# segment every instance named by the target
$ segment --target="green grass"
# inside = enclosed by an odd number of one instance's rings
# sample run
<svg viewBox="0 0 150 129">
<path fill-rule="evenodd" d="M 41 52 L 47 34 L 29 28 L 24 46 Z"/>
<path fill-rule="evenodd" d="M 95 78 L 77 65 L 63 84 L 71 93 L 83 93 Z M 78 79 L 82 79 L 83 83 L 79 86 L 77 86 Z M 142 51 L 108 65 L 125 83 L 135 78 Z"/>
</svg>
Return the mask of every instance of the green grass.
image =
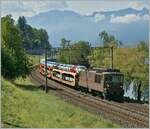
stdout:
<svg viewBox="0 0 150 129">
<path fill-rule="evenodd" d="M 29 56 L 32 60 L 34 65 L 35 63 L 35 65 L 38 64 L 39 64 L 39 60 L 45 58 L 45 56 L 43 55 L 29 55 Z"/>
<path fill-rule="evenodd" d="M 55 96 L 51 93 L 45 94 L 44 91 L 40 90 L 41 89 L 36 88 L 34 84 L 30 82 L 29 78 L 25 79 L 26 80 L 20 79 L 16 80 L 15 83 L 13 83 L 9 81 L 2 78 L 2 127 L 28 127 L 28 128 L 32 127 L 39 128 L 48 128 L 46 127 L 52 128 L 59 127 L 63 128 L 72 127 L 81 127 L 79 128 L 88 127 L 96 127 L 100 128 L 105 127 L 109 128 L 110 127 L 118 127 L 120 126 L 114 124 L 109 121 L 103 119 L 82 109 L 73 105 L 69 104 L 66 102 Z"/>
</svg>

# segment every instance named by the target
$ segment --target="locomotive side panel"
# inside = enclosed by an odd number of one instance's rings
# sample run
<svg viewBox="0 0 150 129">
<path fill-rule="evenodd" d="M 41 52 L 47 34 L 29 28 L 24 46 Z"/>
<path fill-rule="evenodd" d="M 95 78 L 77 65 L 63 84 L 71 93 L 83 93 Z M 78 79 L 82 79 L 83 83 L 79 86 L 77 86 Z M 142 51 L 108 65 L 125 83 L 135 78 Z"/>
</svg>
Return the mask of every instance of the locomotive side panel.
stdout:
<svg viewBox="0 0 150 129">
<path fill-rule="evenodd" d="M 83 71 L 79 73 L 79 78 L 78 85 L 83 87 L 87 88 L 88 82 L 87 78 L 88 80 L 87 75 L 88 74 L 84 71 Z"/>
<path fill-rule="evenodd" d="M 80 72 L 79 77 L 79 83 L 78 81 L 79 86 L 84 87 L 89 89 L 89 91 L 93 90 L 103 92 L 103 86 L 101 82 L 102 78 L 102 75 L 98 75 L 97 75 L 95 71 L 82 71 L 84 72 Z M 98 76 L 99 77 L 100 76 L 100 78 L 95 78 Z"/>
<path fill-rule="evenodd" d="M 91 72 L 88 72 L 88 86 L 90 90 L 97 90 L 98 85 L 96 84 L 94 80 L 95 80 L 95 74 L 97 73 L 93 72 L 89 71 Z"/>
<path fill-rule="evenodd" d="M 94 72 L 89 72 L 88 75 L 88 85 L 89 89 L 102 92 L 103 90 L 103 85 L 101 83 L 101 77 L 100 79 L 101 75 L 98 75 Z M 98 77 L 99 77 L 99 78 L 98 79 Z"/>
</svg>

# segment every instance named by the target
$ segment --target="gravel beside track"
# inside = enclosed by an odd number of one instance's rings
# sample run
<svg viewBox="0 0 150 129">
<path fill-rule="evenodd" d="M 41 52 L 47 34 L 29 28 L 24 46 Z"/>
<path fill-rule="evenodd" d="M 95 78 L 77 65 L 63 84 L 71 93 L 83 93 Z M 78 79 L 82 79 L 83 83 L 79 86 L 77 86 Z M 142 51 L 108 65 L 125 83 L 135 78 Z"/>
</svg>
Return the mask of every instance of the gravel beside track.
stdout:
<svg viewBox="0 0 150 129">
<path fill-rule="evenodd" d="M 50 91 L 64 99 L 69 102 L 79 106 L 91 112 L 93 112 L 104 117 L 105 118 L 110 120 L 125 127 L 144 128 L 148 128 L 149 126 L 149 112 L 148 107 L 142 104 L 134 103 L 129 103 L 125 102 L 121 103 L 113 101 L 110 101 L 104 100 L 98 97 L 95 97 L 90 94 L 88 94 L 81 92 L 57 82 L 53 80 L 48 79 L 48 88 L 51 89 Z M 45 85 L 45 78 L 37 71 L 39 70 L 34 70 L 30 76 L 31 80 L 39 86 L 42 87 Z"/>
</svg>

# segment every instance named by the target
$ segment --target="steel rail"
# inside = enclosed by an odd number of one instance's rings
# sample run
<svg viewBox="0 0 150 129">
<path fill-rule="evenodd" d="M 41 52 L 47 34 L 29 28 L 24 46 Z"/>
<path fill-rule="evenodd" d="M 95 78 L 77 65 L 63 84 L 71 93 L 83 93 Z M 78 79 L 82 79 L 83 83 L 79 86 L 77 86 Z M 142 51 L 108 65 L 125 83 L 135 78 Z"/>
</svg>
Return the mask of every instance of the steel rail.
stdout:
<svg viewBox="0 0 150 129">
<path fill-rule="evenodd" d="M 125 127 L 148 127 L 148 117 L 147 117 L 142 114 L 141 114 L 134 112 L 127 108 L 123 108 L 119 105 L 102 100 L 103 101 L 97 100 L 96 100 L 92 97 L 87 96 L 89 95 L 84 95 L 82 94 L 78 91 L 76 91 L 70 88 L 64 87 L 64 85 L 59 83 L 58 82 L 56 87 L 56 81 L 54 85 L 50 79 L 48 82 L 48 86 L 52 88 L 53 89 L 57 90 L 58 93 L 65 95 L 63 96 L 67 96 L 72 100 L 78 102 L 79 102 L 81 106 L 81 102 L 82 103 L 87 106 L 93 109 L 98 113 L 103 112 L 107 113 L 107 116 L 109 113 L 109 116 L 114 117 L 112 118 L 117 119 L 121 122 L 120 123 L 124 125 L 129 125 Z M 31 76 L 32 80 L 33 80 L 43 85 L 44 83 L 44 77 L 43 77 L 36 71 L 34 71 Z"/>
</svg>

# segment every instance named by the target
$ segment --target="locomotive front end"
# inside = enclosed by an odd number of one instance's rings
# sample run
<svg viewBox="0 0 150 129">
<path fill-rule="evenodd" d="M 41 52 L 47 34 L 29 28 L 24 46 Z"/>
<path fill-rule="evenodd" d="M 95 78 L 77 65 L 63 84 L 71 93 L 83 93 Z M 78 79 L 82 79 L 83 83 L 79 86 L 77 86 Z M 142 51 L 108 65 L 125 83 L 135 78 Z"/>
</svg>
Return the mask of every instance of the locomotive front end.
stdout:
<svg viewBox="0 0 150 129">
<path fill-rule="evenodd" d="M 120 100 L 122 99 L 124 94 L 123 83 L 124 77 L 122 73 L 118 72 L 111 72 L 107 73 L 108 72 L 104 73 L 104 87 L 105 95 L 109 98 L 121 99 Z"/>
</svg>

